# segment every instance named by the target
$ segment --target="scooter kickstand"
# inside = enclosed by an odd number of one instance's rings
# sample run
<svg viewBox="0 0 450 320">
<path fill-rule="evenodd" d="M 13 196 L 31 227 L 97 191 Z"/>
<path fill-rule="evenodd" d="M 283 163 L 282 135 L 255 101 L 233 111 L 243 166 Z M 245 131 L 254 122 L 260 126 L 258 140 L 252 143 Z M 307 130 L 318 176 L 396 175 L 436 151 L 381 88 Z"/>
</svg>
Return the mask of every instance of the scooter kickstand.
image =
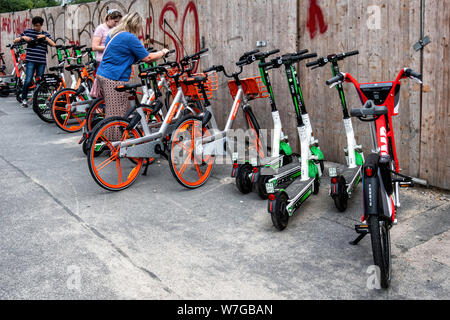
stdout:
<svg viewBox="0 0 450 320">
<path fill-rule="evenodd" d="M 353 245 L 357 245 L 369 232 L 368 225 L 355 225 L 355 231 L 360 235 L 354 240 L 349 242 L 349 244 Z"/>
<path fill-rule="evenodd" d="M 363 233 L 365 234 L 361 234 L 354 240 L 349 242 L 349 244 L 353 245 L 357 245 L 366 235 L 368 233 Z"/>
</svg>

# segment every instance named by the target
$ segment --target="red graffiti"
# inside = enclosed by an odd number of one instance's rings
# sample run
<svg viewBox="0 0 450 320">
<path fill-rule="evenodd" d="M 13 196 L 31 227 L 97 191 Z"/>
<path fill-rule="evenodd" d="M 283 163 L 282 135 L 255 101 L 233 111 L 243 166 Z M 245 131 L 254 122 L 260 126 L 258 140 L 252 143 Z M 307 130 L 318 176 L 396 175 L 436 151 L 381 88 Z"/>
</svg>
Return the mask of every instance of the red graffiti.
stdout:
<svg viewBox="0 0 450 320">
<path fill-rule="evenodd" d="M 141 29 L 141 34 L 139 37 L 139 39 L 143 40 L 144 42 L 148 41 L 152 42 L 151 37 L 151 29 L 152 17 L 148 17 L 146 20 L 145 29 Z"/>
<path fill-rule="evenodd" d="M 2 20 L 2 30 L 6 31 L 9 35 L 11 32 L 12 27 L 11 29 L 12 24 L 11 21 L 11 17 L 9 14 L 8 17 L 3 17 Z"/>
<path fill-rule="evenodd" d="M 312 39 L 316 36 L 317 32 L 317 22 L 319 25 L 319 30 L 321 34 L 325 33 L 327 30 L 327 25 L 325 22 L 322 11 L 320 7 L 317 3 L 317 0 L 310 0 L 309 11 L 308 19 L 307 22 L 307 26 L 309 30 L 310 36 L 311 40 Z"/>
<path fill-rule="evenodd" d="M 195 29 L 195 50 L 193 51 L 197 52 L 200 51 L 200 39 L 199 26 L 199 22 L 197 10 L 195 5 L 192 1 L 190 2 L 189 2 L 185 10 L 182 21 L 181 38 L 182 43 L 184 44 L 184 33 L 185 21 L 188 13 L 192 13 L 194 17 Z M 194 72 L 198 71 L 197 70 L 199 61 L 197 61 L 195 66 L 194 68 Z"/>
<path fill-rule="evenodd" d="M 188 14 L 191 13 L 194 18 L 195 33 L 194 37 L 195 44 L 194 42 L 196 52 L 200 50 L 200 43 L 199 22 L 197 9 L 194 2 L 190 1 L 187 5 L 184 11 L 181 27 L 180 38 L 176 38 L 176 34 L 173 34 L 174 31 L 170 28 L 166 26 L 164 15 L 168 12 L 172 12 L 175 18 L 175 23 L 178 19 L 178 12 L 176 6 L 174 2 L 170 1 L 164 7 L 160 15 L 159 22 L 159 26 L 163 33 L 169 37 L 172 41 L 175 48 L 176 54 L 176 60 L 179 61 L 183 55 L 183 48 L 185 43 L 184 34 L 186 19 Z M 198 68 L 198 63 L 194 66 L 193 72 L 196 72 Z"/>
<path fill-rule="evenodd" d="M 28 17 L 28 13 L 26 13 L 23 22 L 21 22 L 21 20 L 20 16 L 13 20 L 13 29 L 16 35 L 18 35 L 22 33 L 28 27 L 30 27 L 30 23 L 31 21 Z"/>
<path fill-rule="evenodd" d="M 161 12 L 159 22 L 160 29 L 171 39 L 175 47 L 176 55 L 176 60 L 178 60 L 180 56 L 180 49 L 177 41 L 174 36 L 167 31 L 166 30 L 164 15 L 168 12 L 172 12 L 175 16 L 175 20 L 176 22 L 178 18 L 178 14 L 176 6 L 174 2 L 168 2 L 164 7 Z"/>
<path fill-rule="evenodd" d="M 11 34 L 13 32 L 14 36 L 17 36 L 30 26 L 30 21 L 31 21 L 28 17 L 28 13 L 26 13 L 24 18 L 22 22 L 20 17 L 19 15 L 16 19 L 12 18 L 10 14 L 7 16 L 2 18 L 0 22 L 0 28 L 1 32 L 5 31 L 7 34 Z M 0 49 L 1 47 L 1 36 L 0 38 Z"/>
</svg>

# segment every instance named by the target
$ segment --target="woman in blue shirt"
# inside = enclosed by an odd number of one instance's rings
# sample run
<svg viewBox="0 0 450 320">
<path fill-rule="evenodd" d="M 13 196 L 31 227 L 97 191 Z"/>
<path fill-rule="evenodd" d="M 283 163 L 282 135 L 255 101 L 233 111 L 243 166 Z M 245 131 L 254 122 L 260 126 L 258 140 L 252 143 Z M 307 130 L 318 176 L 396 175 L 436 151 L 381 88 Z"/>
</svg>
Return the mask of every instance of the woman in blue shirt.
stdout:
<svg viewBox="0 0 450 320">
<path fill-rule="evenodd" d="M 101 93 L 105 100 L 105 117 L 118 116 L 123 117 L 129 107 L 128 94 L 124 92 L 118 92 L 113 88 L 128 82 L 130 77 L 132 65 L 139 60 L 146 62 L 150 62 L 160 59 L 170 51 L 166 49 L 153 53 L 149 53 L 141 43 L 137 36 L 142 27 L 142 17 L 137 13 L 131 13 L 123 17 L 118 26 L 113 29 L 108 36 L 105 43 L 106 47 L 104 54 L 96 75 L 98 85 Z M 110 138 L 114 140 L 120 139 L 120 132 L 114 132 Z"/>
</svg>

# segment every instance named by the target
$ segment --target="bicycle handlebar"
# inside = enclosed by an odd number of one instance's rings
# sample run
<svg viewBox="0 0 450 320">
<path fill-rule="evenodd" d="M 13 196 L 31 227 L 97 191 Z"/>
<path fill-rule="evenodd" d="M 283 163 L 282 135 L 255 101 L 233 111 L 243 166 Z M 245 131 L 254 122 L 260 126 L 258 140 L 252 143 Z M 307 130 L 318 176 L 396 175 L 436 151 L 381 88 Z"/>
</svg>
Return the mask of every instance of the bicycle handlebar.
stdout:
<svg viewBox="0 0 450 320">
<path fill-rule="evenodd" d="M 302 55 L 308 52 L 310 50 L 306 49 L 302 49 L 304 50 L 300 50 L 299 52 L 286 54 L 282 56 L 282 58 L 289 57 L 295 55 Z"/>
<path fill-rule="evenodd" d="M 244 53 L 240 60 L 242 60 L 242 57 L 247 57 L 255 54 L 260 52 L 260 50 L 258 49 L 254 49 L 254 50 L 247 52 Z"/>
<path fill-rule="evenodd" d="M 180 63 L 183 62 L 188 63 L 190 59 L 191 60 L 197 60 L 201 54 L 205 53 L 210 50 L 208 49 L 210 48 L 205 48 L 191 55 L 186 56 L 181 59 Z"/>
<path fill-rule="evenodd" d="M 278 49 L 276 49 L 268 52 L 259 52 L 255 54 L 255 58 L 258 60 L 262 60 L 270 56 L 279 52 L 281 51 Z"/>
<path fill-rule="evenodd" d="M 418 80 L 422 81 L 422 75 L 418 72 L 416 72 L 411 69 L 407 68 L 408 69 L 405 69 L 404 73 L 407 77 L 414 78 L 418 79 Z"/>
<path fill-rule="evenodd" d="M 365 117 L 369 116 L 374 116 L 374 117 L 383 115 L 388 113 L 388 110 L 386 106 L 381 106 L 375 105 L 375 104 L 372 100 L 368 100 L 364 105 L 363 107 L 359 108 L 352 108 L 350 111 L 350 115 L 353 117 L 357 117 L 361 119 L 362 120 L 374 120 L 377 118 L 369 119 Z"/>
<path fill-rule="evenodd" d="M 308 67 L 314 67 L 313 69 L 324 66 L 325 65 L 329 62 L 336 62 L 344 59 L 350 56 L 356 55 L 360 53 L 359 52 L 358 50 L 348 52 L 339 54 L 333 54 L 329 55 L 325 58 L 321 57 L 315 61 L 310 62 L 305 65 Z"/>
<path fill-rule="evenodd" d="M 299 61 L 312 58 L 317 57 L 317 53 L 310 53 L 312 54 L 300 55 L 296 55 L 292 57 L 294 59 L 292 60 L 297 60 Z"/>
</svg>

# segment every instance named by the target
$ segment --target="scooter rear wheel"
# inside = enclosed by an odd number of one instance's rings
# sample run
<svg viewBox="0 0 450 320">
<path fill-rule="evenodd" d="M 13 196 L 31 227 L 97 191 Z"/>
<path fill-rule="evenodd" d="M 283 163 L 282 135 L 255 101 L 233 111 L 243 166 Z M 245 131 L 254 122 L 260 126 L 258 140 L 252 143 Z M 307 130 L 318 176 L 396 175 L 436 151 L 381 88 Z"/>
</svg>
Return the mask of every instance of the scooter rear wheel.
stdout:
<svg viewBox="0 0 450 320">
<path fill-rule="evenodd" d="M 348 200 L 348 195 L 346 189 L 346 183 L 345 178 L 341 176 L 338 180 L 338 184 L 337 186 L 338 190 L 338 194 L 333 196 L 333 199 L 336 207 L 340 212 L 344 212 L 347 208 Z"/>
<path fill-rule="evenodd" d="M 240 165 L 237 170 L 236 177 L 236 185 L 238 189 L 241 193 L 246 194 L 250 193 L 252 190 L 252 183 L 249 177 L 249 175 L 252 171 L 252 167 L 250 164 L 246 163 L 241 165 Z"/>
<path fill-rule="evenodd" d="M 275 210 L 271 213 L 271 217 L 273 224 L 277 229 L 281 231 L 285 229 L 287 227 L 289 219 L 289 215 L 286 209 L 286 207 L 288 203 L 288 197 L 286 193 L 282 192 L 279 192 L 275 194 Z"/>
<path fill-rule="evenodd" d="M 257 181 L 255 186 L 256 188 L 256 190 L 260 198 L 264 200 L 268 198 L 268 194 L 266 188 L 266 182 L 272 177 L 270 176 L 260 176 Z"/>
</svg>

